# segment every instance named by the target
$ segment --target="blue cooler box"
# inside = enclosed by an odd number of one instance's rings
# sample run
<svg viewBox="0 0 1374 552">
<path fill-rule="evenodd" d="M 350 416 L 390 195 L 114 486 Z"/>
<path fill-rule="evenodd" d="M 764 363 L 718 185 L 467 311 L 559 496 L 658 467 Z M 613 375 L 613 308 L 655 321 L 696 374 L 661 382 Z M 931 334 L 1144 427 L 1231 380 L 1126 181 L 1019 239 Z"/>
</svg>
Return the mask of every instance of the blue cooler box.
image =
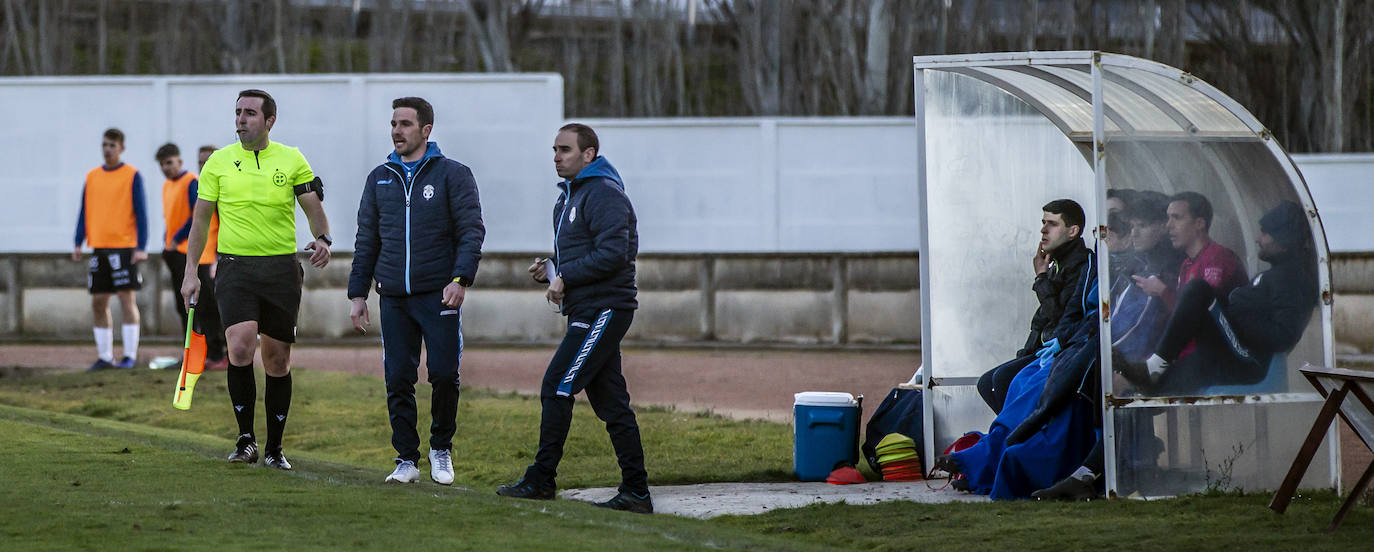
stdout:
<svg viewBox="0 0 1374 552">
<path fill-rule="evenodd" d="M 860 406 L 850 393 L 834 392 L 804 392 L 795 394 L 794 411 L 794 472 L 801 481 L 824 481 L 838 463 L 845 462 L 858 466 L 858 427 L 860 419 Z"/>
</svg>

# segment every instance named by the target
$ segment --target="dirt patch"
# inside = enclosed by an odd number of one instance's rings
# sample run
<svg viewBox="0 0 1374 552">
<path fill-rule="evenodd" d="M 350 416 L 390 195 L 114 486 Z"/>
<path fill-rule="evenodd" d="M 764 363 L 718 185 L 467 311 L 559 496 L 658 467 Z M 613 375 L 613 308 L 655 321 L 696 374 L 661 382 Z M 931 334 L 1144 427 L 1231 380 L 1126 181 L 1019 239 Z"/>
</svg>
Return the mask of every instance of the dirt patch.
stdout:
<svg viewBox="0 0 1374 552">
<path fill-rule="evenodd" d="M 688 411 L 708 411 L 731 417 L 791 422 L 793 393 L 808 391 L 840 391 L 866 395 L 865 414 L 869 414 L 891 387 L 908 379 L 920 362 L 919 351 L 827 351 L 716 349 L 627 349 L 624 353 L 623 368 L 634 404 L 669 406 Z M 469 347 L 462 353 L 461 378 L 463 386 L 535 394 L 554 349 L 550 345 L 525 348 L 499 347 Z M 84 370 L 94 359 L 93 345 L 42 345 L 0 344 L 0 365 L 9 366 L 14 375 L 30 375 L 51 370 Z M 299 345 L 293 351 L 291 364 L 300 368 L 382 376 L 381 346 L 368 347 Z M 157 344 L 140 348 L 141 366 L 154 356 L 180 356 L 181 350 L 173 345 Z M 424 382 L 423 360 L 420 378 Z"/>
</svg>

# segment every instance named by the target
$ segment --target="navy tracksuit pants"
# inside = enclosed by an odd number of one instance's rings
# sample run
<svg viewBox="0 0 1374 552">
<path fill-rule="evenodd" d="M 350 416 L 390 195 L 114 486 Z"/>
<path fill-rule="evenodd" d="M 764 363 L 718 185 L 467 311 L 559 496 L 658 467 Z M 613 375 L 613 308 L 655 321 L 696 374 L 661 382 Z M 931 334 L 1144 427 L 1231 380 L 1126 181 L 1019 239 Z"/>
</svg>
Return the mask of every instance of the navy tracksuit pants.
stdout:
<svg viewBox="0 0 1374 552">
<path fill-rule="evenodd" d="M 392 432 L 392 444 L 400 460 L 416 461 L 420 458 L 415 389 L 422 342 L 427 352 L 428 382 L 432 385 L 430 447 L 434 450 L 452 449 L 452 439 L 456 430 L 456 417 L 460 386 L 459 367 L 463 347 L 461 310 L 442 305 L 442 290 L 432 292 L 407 296 L 382 296 L 380 302 L 380 316 L 383 341 L 383 355 L 388 411 Z"/>
<path fill-rule="evenodd" d="M 1012 381 L 1019 372 L 1037 360 L 1036 356 L 1032 354 L 1009 361 L 990 370 L 981 376 L 977 384 L 977 389 L 985 402 L 996 414 L 1000 414 L 1006 401 L 1008 389 Z"/>
<path fill-rule="evenodd" d="M 591 308 L 569 312 L 567 332 L 546 371 L 541 388 L 542 411 L 539 444 L 534 463 L 526 471 L 525 478 L 542 486 L 556 486 L 555 478 L 571 422 L 575 394 L 584 390 L 594 412 L 605 424 L 622 473 L 620 490 L 644 495 L 648 493 L 647 476 L 639 430 L 622 371 L 620 343 L 631 324 L 634 311 Z"/>
<path fill-rule="evenodd" d="M 1273 352 L 1265 349 L 1263 342 L 1249 348 L 1243 344 L 1226 315 L 1225 297 L 1219 297 L 1211 286 L 1199 277 L 1180 287 L 1173 312 L 1156 348 L 1156 354 L 1172 363 L 1154 390 L 1158 394 L 1196 394 L 1207 386 L 1221 384 L 1249 384 L 1258 382 L 1266 376 Z M 1177 358 L 1190 341 L 1197 343 L 1193 353 L 1181 359 Z"/>
</svg>

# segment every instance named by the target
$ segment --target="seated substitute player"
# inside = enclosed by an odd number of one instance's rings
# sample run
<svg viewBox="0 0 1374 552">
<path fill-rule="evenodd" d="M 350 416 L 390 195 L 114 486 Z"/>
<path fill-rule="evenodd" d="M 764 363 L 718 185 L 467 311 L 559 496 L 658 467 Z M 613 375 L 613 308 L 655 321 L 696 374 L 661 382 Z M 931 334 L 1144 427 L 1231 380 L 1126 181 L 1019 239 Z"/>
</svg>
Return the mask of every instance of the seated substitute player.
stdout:
<svg viewBox="0 0 1374 552">
<path fill-rule="evenodd" d="M 1033 260 L 1035 276 L 1032 286 L 1039 305 L 1032 318 L 1030 331 L 1022 348 L 1017 351 L 1015 359 L 993 368 L 980 377 L 976 387 L 984 400 L 995 413 L 1001 413 L 1009 386 L 1017 374 L 1034 360 L 1037 352 L 1058 333 L 1058 327 L 1067 305 L 1080 282 L 1089 276 L 1084 272 L 1091 269 L 1093 252 L 1087 248 L 1082 237 L 1085 220 L 1084 212 L 1079 204 L 1069 199 L 1058 199 L 1043 205 L 1041 235 Z"/>
<path fill-rule="evenodd" d="M 1245 267 L 1234 252 L 1212 240 L 1209 234 L 1213 213 L 1211 203 L 1201 194 L 1189 191 L 1174 195 L 1167 207 L 1168 222 L 1167 227 L 1171 244 L 1186 256 L 1179 267 L 1176 287 L 1169 287 L 1158 277 L 1133 276 L 1139 287 L 1148 295 L 1164 298 L 1165 302 L 1176 310 L 1184 287 L 1195 280 L 1202 280 L 1216 297 L 1227 297 L 1233 289 L 1245 284 L 1247 280 Z M 1165 364 L 1159 359 L 1150 359 L 1149 366 L 1151 385 L 1143 388 L 1155 393 L 1169 393 L 1186 392 L 1191 385 L 1182 375 L 1183 371 L 1177 371 L 1165 381 L 1161 381 Z M 1196 347 L 1195 343 L 1186 340 L 1175 350 L 1168 350 L 1169 359 L 1177 360 L 1191 355 Z M 1135 382 L 1140 383 L 1142 379 L 1136 375 Z"/>
<path fill-rule="evenodd" d="M 303 271 L 296 257 L 294 208 L 298 203 L 307 217 L 314 240 L 305 246 L 313 267 L 324 268 L 329 260 L 332 241 L 322 203 L 324 187 L 298 149 L 269 140 L 269 132 L 277 119 L 277 104 L 270 94 L 259 89 L 242 90 L 235 103 L 235 122 L 239 141 L 213 153 L 202 171 L 189 239 L 187 266 L 181 289 L 185 302 L 194 302 L 201 288 L 195 263 L 205 248 L 212 214 L 220 217 L 216 295 L 228 343 L 229 363 L 227 385 L 239 432 L 235 450 L 227 459 L 231 462 L 255 463 L 259 457 L 254 428 L 256 389 L 253 360 L 260 340 L 266 380 L 264 402 L 267 418 L 267 437 L 264 464 L 288 471 L 292 467 L 282 452 L 282 437 L 291 401 L 292 385 L 289 365 L 303 283 Z"/>
<path fill-rule="evenodd" d="M 1260 259 L 1270 264 L 1270 269 L 1259 274 L 1249 284 L 1239 286 L 1223 294 L 1203 279 L 1193 280 L 1181 288 L 1174 311 L 1153 354 L 1144 364 L 1128 364 L 1124 372 L 1133 381 L 1156 387 L 1160 393 L 1192 393 L 1206 386 L 1255 383 L 1267 377 L 1271 359 L 1276 354 L 1292 350 L 1301 338 L 1319 298 L 1317 277 L 1313 263 L 1310 231 L 1303 208 L 1290 201 L 1284 201 L 1266 213 L 1259 221 L 1260 231 L 1257 241 Z M 1184 347 L 1193 344 L 1192 354 L 1183 355 Z"/>
<path fill-rule="evenodd" d="M 140 334 L 140 314 L 134 293 L 141 288 L 142 279 L 137 266 L 147 259 L 146 247 L 148 231 L 145 192 L 142 177 L 135 168 L 122 162 L 120 158 L 125 148 L 124 134 L 114 127 L 103 132 L 101 147 L 104 164 L 89 171 L 86 176 L 75 234 L 75 247 L 72 254 L 73 261 L 81 261 L 83 243 L 89 244 L 94 251 L 89 263 L 88 286 L 92 299 L 93 324 L 98 358 L 91 367 L 91 371 L 117 367 L 127 369 L 135 367 Z M 122 331 L 123 358 L 114 365 L 110 304 L 111 294 L 118 296 L 123 316 Z"/>
<path fill-rule="evenodd" d="M 1155 277 L 1168 289 L 1154 293 L 1153 297 L 1160 297 L 1173 291 L 1178 279 L 1178 269 L 1184 258 L 1183 253 L 1177 250 L 1168 238 L 1168 214 L 1169 196 L 1155 191 L 1138 191 L 1122 213 L 1131 230 L 1130 240 L 1135 252 L 1144 263 L 1132 273 L 1143 278 Z"/>
</svg>

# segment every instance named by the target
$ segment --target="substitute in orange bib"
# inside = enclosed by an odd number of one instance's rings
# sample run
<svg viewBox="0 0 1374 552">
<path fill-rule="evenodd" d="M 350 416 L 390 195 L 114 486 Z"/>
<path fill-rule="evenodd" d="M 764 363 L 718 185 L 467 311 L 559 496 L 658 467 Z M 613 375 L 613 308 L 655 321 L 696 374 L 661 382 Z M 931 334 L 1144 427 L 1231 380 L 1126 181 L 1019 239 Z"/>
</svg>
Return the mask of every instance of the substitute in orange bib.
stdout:
<svg viewBox="0 0 1374 552">
<path fill-rule="evenodd" d="M 137 169 L 120 161 L 125 148 L 123 132 L 113 127 L 104 131 L 101 146 L 104 164 L 87 172 L 83 190 L 81 208 L 76 227 L 72 257 L 74 261 L 81 261 L 83 242 L 94 250 L 89 262 L 88 286 L 92 299 L 93 322 L 98 358 L 89 370 L 113 368 L 133 368 L 136 362 L 140 331 L 140 314 L 135 301 L 135 292 L 142 286 L 137 264 L 147 259 L 146 246 L 148 232 L 143 181 Z M 109 304 L 112 295 L 118 295 L 123 315 L 122 326 L 123 358 L 115 364 L 113 353 L 113 337 Z"/>
<path fill-rule="evenodd" d="M 191 216 L 197 196 L 198 182 L 197 174 L 184 170 L 179 148 L 175 144 L 166 143 L 157 150 L 156 157 L 165 179 L 162 189 L 162 197 L 165 228 L 162 257 L 172 276 L 174 302 L 181 320 L 180 329 L 187 326 L 187 309 L 180 297 L 179 286 L 185 277 L 187 241 L 191 225 Z M 206 369 L 223 370 L 227 368 L 227 358 L 225 340 L 214 292 L 214 276 L 216 257 L 216 246 L 219 222 L 217 215 L 212 217 L 206 247 L 199 259 L 197 273 L 203 287 L 197 303 L 196 328 L 205 336 L 207 348 Z"/>
</svg>

